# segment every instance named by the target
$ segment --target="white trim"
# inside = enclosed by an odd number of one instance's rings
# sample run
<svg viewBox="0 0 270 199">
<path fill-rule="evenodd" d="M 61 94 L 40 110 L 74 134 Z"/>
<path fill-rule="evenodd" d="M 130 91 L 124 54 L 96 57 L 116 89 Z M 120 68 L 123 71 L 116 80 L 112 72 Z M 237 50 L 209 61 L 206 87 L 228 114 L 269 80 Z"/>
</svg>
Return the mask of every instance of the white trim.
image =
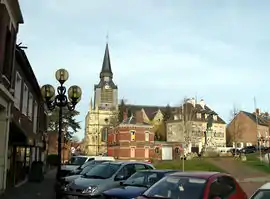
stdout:
<svg viewBox="0 0 270 199">
<path fill-rule="evenodd" d="M 22 108 L 22 114 L 27 115 L 28 107 L 28 102 L 29 90 L 27 85 L 26 84 L 25 82 L 24 84 L 23 89 L 23 93 Z"/>
<path fill-rule="evenodd" d="M 0 83 L 0 92 L 4 93 L 6 95 L 4 97 L 10 101 L 14 102 L 14 97 L 12 95 L 4 85 Z"/>
<path fill-rule="evenodd" d="M 31 92 L 29 92 L 28 97 L 28 105 L 27 110 L 28 108 L 27 113 L 28 117 L 31 122 L 33 118 L 33 106 L 34 102 L 33 95 Z"/>
</svg>

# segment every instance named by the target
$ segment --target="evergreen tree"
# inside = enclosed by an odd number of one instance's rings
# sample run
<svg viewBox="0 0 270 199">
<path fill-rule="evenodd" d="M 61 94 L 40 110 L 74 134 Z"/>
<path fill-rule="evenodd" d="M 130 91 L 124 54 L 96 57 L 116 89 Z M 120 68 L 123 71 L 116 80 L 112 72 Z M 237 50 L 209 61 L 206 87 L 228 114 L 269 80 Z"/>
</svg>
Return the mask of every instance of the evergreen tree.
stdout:
<svg viewBox="0 0 270 199">
<path fill-rule="evenodd" d="M 126 111 L 126 107 L 124 99 L 122 99 L 120 105 L 119 105 L 118 120 L 120 123 L 124 120 L 124 112 Z"/>
<path fill-rule="evenodd" d="M 73 111 L 69 111 L 68 108 L 64 107 L 62 113 L 62 126 L 64 138 L 65 141 L 68 141 L 72 139 L 74 133 L 77 133 L 81 128 L 80 122 L 77 121 L 75 117 L 79 115 L 79 112 L 75 110 Z M 59 127 L 59 107 L 56 107 L 51 113 L 48 117 L 48 131 L 58 131 Z"/>
</svg>

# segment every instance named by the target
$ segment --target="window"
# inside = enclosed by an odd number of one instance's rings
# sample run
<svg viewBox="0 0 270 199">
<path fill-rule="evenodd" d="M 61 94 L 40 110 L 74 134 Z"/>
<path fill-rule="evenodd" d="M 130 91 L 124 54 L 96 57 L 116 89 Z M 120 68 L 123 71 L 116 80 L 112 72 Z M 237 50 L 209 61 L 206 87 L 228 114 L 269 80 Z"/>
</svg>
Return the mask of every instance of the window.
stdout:
<svg viewBox="0 0 270 199">
<path fill-rule="evenodd" d="M 28 99 L 28 86 L 27 88 L 26 84 L 24 84 L 23 95 L 23 100 L 22 109 L 22 113 L 25 115 L 27 115 Z"/>
<path fill-rule="evenodd" d="M 33 96 L 30 92 L 29 94 L 28 103 L 28 116 L 30 120 L 32 120 L 33 114 Z"/>
<path fill-rule="evenodd" d="M 213 118 L 216 122 L 217 120 L 217 115 L 213 115 Z"/>
<path fill-rule="evenodd" d="M 135 131 L 133 130 L 130 131 L 131 137 L 131 141 L 135 141 Z"/>
<path fill-rule="evenodd" d="M 21 95 L 22 85 L 22 79 L 19 73 L 17 71 L 16 74 L 15 84 L 14 93 L 14 99 L 15 97 L 14 105 L 16 108 L 20 110 Z"/>
<path fill-rule="evenodd" d="M 147 148 L 149 147 L 145 148 L 145 158 L 149 158 L 149 148 Z"/>
<path fill-rule="evenodd" d="M 149 132 L 145 132 L 145 141 L 148 142 L 149 142 Z"/>
<path fill-rule="evenodd" d="M 135 157 L 135 149 L 136 148 L 132 147 L 130 149 L 130 157 L 133 158 Z"/>
<path fill-rule="evenodd" d="M 115 178 L 116 181 L 118 178 L 118 176 L 122 176 L 124 177 L 120 180 L 125 180 L 129 178 L 130 176 L 136 172 L 134 165 L 135 164 L 127 164 L 129 165 L 125 165 L 118 173 Z"/>
<path fill-rule="evenodd" d="M 37 117 L 38 111 L 38 105 L 36 101 L 34 103 L 34 107 L 33 122 L 33 132 L 36 133 L 37 131 L 37 123 L 38 119 L 37 121 L 38 115 Z"/>
<path fill-rule="evenodd" d="M 234 181 L 231 177 L 225 176 L 221 176 L 223 177 L 219 177 L 216 181 L 212 183 L 210 187 L 210 191 L 208 199 L 211 199 L 218 196 L 218 197 L 222 198 L 226 198 L 228 197 L 235 191 L 236 185 Z"/>
<path fill-rule="evenodd" d="M 196 115 L 197 119 L 201 119 L 201 113 L 197 113 Z"/>
</svg>

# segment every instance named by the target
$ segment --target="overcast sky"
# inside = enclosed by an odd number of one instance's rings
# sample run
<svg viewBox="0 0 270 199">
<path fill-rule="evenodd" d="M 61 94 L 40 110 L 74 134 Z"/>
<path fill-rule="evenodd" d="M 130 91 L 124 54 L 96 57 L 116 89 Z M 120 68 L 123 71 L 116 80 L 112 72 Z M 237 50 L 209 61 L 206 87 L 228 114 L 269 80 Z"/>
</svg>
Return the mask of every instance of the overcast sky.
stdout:
<svg viewBox="0 0 270 199">
<path fill-rule="evenodd" d="M 26 52 L 33 69 L 41 85 L 48 83 L 56 85 L 54 74 L 57 69 L 66 68 L 70 74 L 68 85 L 77 84 L 83 89 L 82 101 L 77 106 L 82 115 L 77 119 L 82 122 L 82 131 L 78 134 L 81 138 L 84 133 L 84 118 L 89 108 L 90 97 L 93 96 L 93 85 L 98 82 L 104 53 L 107 31 L 109 35 L 109 44 L 114 80 L 119 89 L 119 99 L 124 98 L 130 103 L 146 105 L 178 105 L 184 97 L 192 97 L 203 98 L 209 106 L 215 110 L 225 121 L 229 121 L 233 106 L 250 112 L 254 110 L 254 96 L 256 96 L 257 104 L 263 111 L 268 111 L 270 106 L 268 97 L 270 92 L 269 85 L 270 38 L 269 14 L 270 1 L 264 0 L 259 2 L 252 0 L 203 0 L 101 0 L 97 1 L 89 0 L 20 0 L 21 7 L 25 22 L 20 28 L 18 41 L 29 47 Z"/>
</svg>

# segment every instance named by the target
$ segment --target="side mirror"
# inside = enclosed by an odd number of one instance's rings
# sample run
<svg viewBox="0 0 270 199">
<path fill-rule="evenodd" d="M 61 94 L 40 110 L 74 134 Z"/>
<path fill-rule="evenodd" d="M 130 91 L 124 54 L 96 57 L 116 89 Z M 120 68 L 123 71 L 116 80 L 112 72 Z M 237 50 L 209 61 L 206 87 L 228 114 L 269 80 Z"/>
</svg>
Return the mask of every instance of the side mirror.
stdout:
<svg viewBox="0 0 270 199">
<path fill-rule="evenodd" d="M 119 181 L 124 180 L 125 176 L 123 175 L 118 175 L 115 177 L 115 181 Z"/>
</svg>

